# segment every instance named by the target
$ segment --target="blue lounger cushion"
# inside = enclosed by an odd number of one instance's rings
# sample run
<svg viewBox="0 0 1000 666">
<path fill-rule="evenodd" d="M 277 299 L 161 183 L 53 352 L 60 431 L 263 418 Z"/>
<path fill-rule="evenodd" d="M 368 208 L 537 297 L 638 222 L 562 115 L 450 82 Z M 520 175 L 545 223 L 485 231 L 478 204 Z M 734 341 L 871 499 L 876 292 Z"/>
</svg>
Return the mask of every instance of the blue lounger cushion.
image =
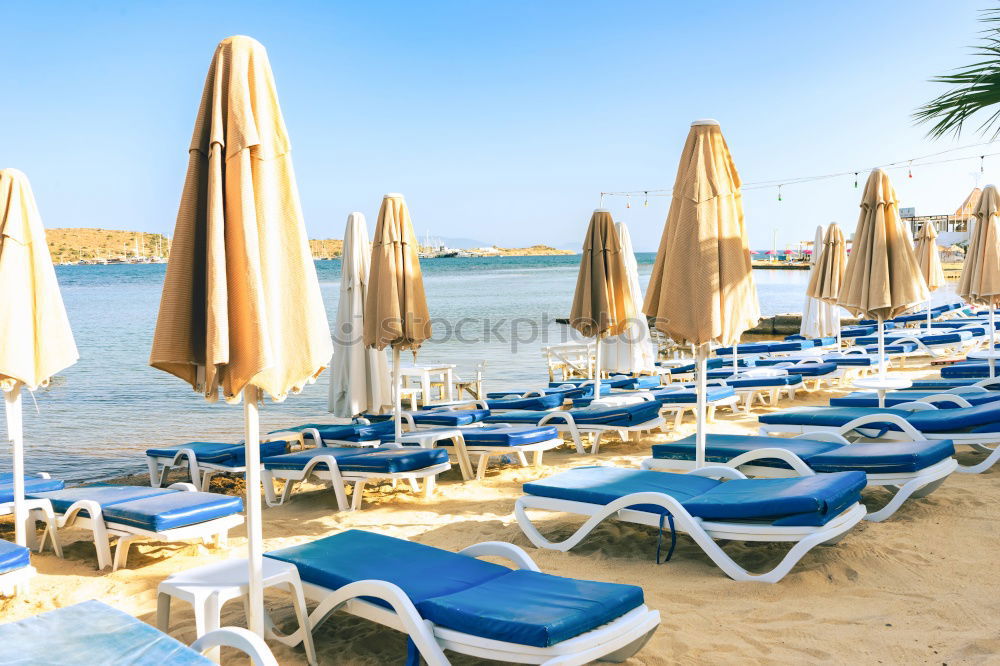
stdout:
<svg viewBox="0 0 1000 666">
<path fill-rule="evenodd" d="M 594 379 L 567 379 L 565 380 L 549 382 L 549 388 L 558 388 L 567 385 L 572 385 L 577 387 L 581 387 L 593 384 Z M 612 388 L 625 388 L 628 384 L 631 378 L 627 377 L 619 377 L 617 378 L 604 378 L 600 380 L 602 385 Z"/>
<path fill-rule="evenodd" d="M 656 401 L 644 401 L 644 402 L 618 406 L 592 406 L 569 410 L 575 422 L 580 425 L 604 425 L 625 427 L 642 424 L 655 419 L 659 416 L 660 403 Z M 522 411 L 518 410 L 490 416 L 484 421 L 494 423 L 536 423 L 546 416 L 554 414 L 552 423 L 562 423 L 567 420 L 559 417 L 559 412 Z"/>
<path fill-rule="evenodd" d="M 146 455 L 155 457 L 172 458 L 181 450 L 188 449 L 192 451 L 199 462 L 234 467 L 245 467 L 245 447 L 241 444 L 210 442 L 193 442 L 169 447 L 146 449 Z M 260 443 L 260 457 L 265 457 L 282 453 L 288 448 L 288 442 L 280 440 Z"/>
<path fill-rule="evenodd" d="M 515 409 L 544 410 L 558 408 L 564 401 L 564 396 L 560 393 L 553 393 L 542 396 L 523 398 L 487 398 L 487 404 L 491 410 L 506 410 Z"/>
<path fill-rule="evenodd" d="M 496 425 L 464 430 L 463 435 L 466 445 L 472 446 L 516 447 L 549 441 L 559 438 L 558 430 L 553 426 L 526 426 L 522 425 L 508 426 Z M 451 440 L 445 440 L 441 444 L 451 445 Z"/>
<path fill-rule="evenodd" d="M 490 415 L 490 411 L 481 409 L 459 410 L 442 409 L 437 411 L 432 409 L 424 411 L 408 412 L 416 425 L 432 425 L 454 427 L 469 425 L 480 422 Z"/>
<path fill-rule="evenodd" d="M 621 388 L 633 390 L 642 389 L 654 389 L 662 385 L 659 376 L 642 375 L 628 378 L 628 382 L 623 386 Z"/>
<path fill-rule="evenodd" d="M 831 358 L 827 357 L 822 358 L 824 362 L 833 363 L 839 367 L 843 366 L 862 367 L 871 367 L 877 365 L 877 359 L 869 356 L 857 354 Z"/>
<path fill-rule="evenodd" d="M 724 482 L 697 476 L 643 470 L 608 467 L 581 467 L 524 485 L 523 491 L 531 495 L 603 505 L 629 494 L 639 492 L 657 492 L 673 496 L 694 516 L 708 520 L 731 521 L 768 521 L 775 525 L 824 525 L 860 499 L 860 491 L 867 485 L 864 473 L 855 471 L 791 478 L 769 479 L 741 479 Z M 666 509 L 652 505 L 638 505 L 628 508 L 655 513 L 664 513 Z"/>
<path fill-rule="evenodd" d="M 707 359 L 706 366 L 708 370 L 719 369 L 725 367 L 732 368 L 732 360 L 716 357 Z M 670 374 L 687 374 L 695 372 L 695 364 L 691 363 L 685 365 L 677 366 L 669 369 Z M 755 365 L 756 360 L 752 358 L 740 357 L 737 360 L 737 367 L 751 367 Z"/>
<path fill-rule="evenodd" d="M 882 414 L 895 414 L 903 418 L 921 432 L 941 434 L 964 432 L 1000 432 L 1000 403 L 992 402 L 965 408 L 942 409 L 915 411 L 893 408 L 816 407 L 791 410 L 759 415 L 760 423 L 826 426 L 841 426 L 854 419 L 863 416 Z M 863 427 L 874 429 L 881 428 L 898 431 L 898 426 L 890 423 L 874 423 Z"/>
<path fill-rule="evenodd" d="M 841 330 L 841 338 L 855 338 L 871 334 L 871 333 L 875 332 L 875 327 L 869 326 L 856 326 L 852 327 L 846 327 Z"/>
<path fill-rule="evenodd" d="M 390 474 L 412 472 L 448 462 L 447 451 L 439 449 L 426 449 L 418 447 L 386 447 L 364 448 L 336 447 L 319 447 L 271 457 L 262 460 L 266 470 L 302 470 L 317 456 L 331 456 L 336 459 L 338 467 L 343 472 L 386 473 Z M 318 469 L 327 469 L 327 465 L 321 464 Z"/>
<path fill-rule="evenodd" d="M 212 493 L 191 492 L 165 488 L 151 488 L 132 486 L 97 485 L 85 487 L 76 487 L 48 493 L 32 493 L 32 499 L 48 499 L 57 513 L 64 513 L 75 501 L 86 500 L 95 501 L 101 506 L 105 521 L 139 528 L 154 532 L 195 524 L 241 512 L 243 507 L 241 498 Z M 80 515 L 88 515 L 84 510 Z"/>
<path fill-rule="evenodd" d="M 64 481 L 56 479 L 48 479 L 26 476 L 25 479 L 25 493 L 46 492 L 60 490 L 65 487 Z M 13 480 L 0 482 L 0 503 L 12 502 L 14 499 Z"/>
<path fill-rule="evenodd" d="M 763 342 L 759 343 L 746 343 L 737 345 L 737 354 L 764 354 L 770 351 L 771 342 Z M 716 356 L 731 356 L 733 353 L 733 346 L 720 347 L 715 350 Z"/>
<path fill-rule="evenodd" d="M 375 579 L 391 583 L 401 588 L 423 618 L 443 627 L 485 638 L 539 647 L 548 647 L 599 627 L 644 604 L 642 589 L 636 586 L 563 578 L 525 570 L 512 570 L 504 566 L 420 544 L 364 531 L 349 530 L 316 541 L 268 553 L 267 557 L 295 564 L 303 581 L 333 590 L 356 581 Z M 369 599 L 376 604 L 387 606 L 381 600 Z"/>
<path fill-rule="evenodd" d="M 966 363 L 958 363 L 948 366 L 942 367 L 940 374 L 943 379 L 984 379 L 989 377 L 989 365 L 985 362 L 970 362 Z"/>
<path fill-rule="evenodd" d="M 794 374 L 772 377 L 751 377 L 735 379 L 727 379 L 726 384 L 734 389 L 761 388 L 793 386 L 803 383 L 803 376 Z"/>
<path fill-rule="evenodd" d="M 830 406 L 853 407 L 879 407 L 879 401 L 877 393 L 864 391 L 858 391 L 830 399 Z M 939 393 L 927 391 L 895 391 L 886 393 L 884 404 L 890 407 L 907 402 L 924 400 Z M 956 397 L 961 397 L 973 405 L 985 404 L 991 402 L 1000 401 L 1000 391 L 996 392 L 956 394 Z M 955 404 L 947 401 L 935 402 L 939 408 L 955 408 Z"/>
<path fill-rule="evenodd" d="M 390 415 L 389 419 L 377 421 L 367 424 L 318 424 L 310 423 L 280 430 L 275 432 L 300 432 L 310 429 L 314 429 L 318 431 L 321 438 L 325 440 L 334 440 L 358 442 L 378 440 L 384 434 L 394 434 L 394 424 Z"/>
<path fill-rule="evenodd" d="M 685 390 L 661 391 L 654 391 L 653 396 L 659 403 L 664 405 L 671 404 L 694 404 L 697 400 L 697 392 L 693 389 L 683 389 Z M 710 403 L 728 398 L 734 396 L 735 392 L 731 386 L 710 386 L 706 388 L 706 401 Z"/>
<path fill-rule="evenodd" d="M 199 492 L 174 491 L 168 494 L 121 502 L 102 507 L 106 521 L 138 528 L 154 532 L 192 525 L 240 513 L 243 509 L 242 498 L 213 493 Z"/>
<path fill-rule="evenodd" d="M 776 448 L 791 451 L 817 472 L 836 472 L 856 470 L 868 473 L 912 473 L 926 468 L 954 455 L 954 446 L 950 440 L 907 442 L 841 444 L 827 441 L 746 435 L 708 434 L 706 438 L 706 461 L 724 463 L 741 454 L 765 448 Z M 695 435 L 672 442 L 652 445 L 653 458 L 676 460 L 695 460 Z M 751 465 L 789 469 L 789 464 L 777 459 L 753 460 Z"/>
<path fill-rule="evenodd" d="M 18 621 L 0 624 L 0 664 L 91 664 L 95 665 L 154 664 L 174 666 L 212 666 L 214 662 L 146 623 L 96 600 L 92 600 L 27 617 Z"/>
<path fill-rule="evenodd" d="M 96 502 L 103 507 L 119 502 L 130 501 L 172 493 L 181 492 L 173 489 L 118 485 L 99 484 L 91 486 L 67 488 L 50 492 L 29 493 L 28 497 L 32 499 L 48 499 L 56 513 L 64 513 L 74 502 L 82 500 L 90 500 Z"/>
<path fill-rule="evenodd" d="M 804 377 L 818 377 L 827 375 L 837 371 L 837 365 L 830 362 L 824 362 L 820 363 L 798 363 L 790 367 L 785 368 L 789 374 L 795 374 Z"/>
<path fill-rule="evenodd" d="M 30 564 L 30 554 L 29 549 L 4 540 L 0 540 L 0 574 L 4 574 L 13 571 L 24 568 Z"/>
</svg>

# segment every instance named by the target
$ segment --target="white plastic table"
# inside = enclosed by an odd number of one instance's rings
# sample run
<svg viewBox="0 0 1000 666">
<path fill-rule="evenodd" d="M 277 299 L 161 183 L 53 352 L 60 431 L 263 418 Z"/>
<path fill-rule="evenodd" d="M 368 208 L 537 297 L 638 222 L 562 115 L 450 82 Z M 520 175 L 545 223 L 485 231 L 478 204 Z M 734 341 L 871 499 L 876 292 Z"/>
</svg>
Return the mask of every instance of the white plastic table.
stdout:
<svg viewBox="0 0 1000 666">
<path fill-rule="evenodd" d="M 193 606 L 197 639 L 208 632 L 219 628 L 221 609 L 227 601 L 239 598 L 246 600 L 248 593 L 248 564 L 246 559 L 230 559 L 172 574 L 159 584 L 158 591 L 157 628 L 166 633 L 169 626 L 171 598 L 185 600 Z M 296 617 L 303 635 L 306 654 L 310 664 L 318 664 L 308 618 L 308 612 L 300 578 L 296 567 L 289 563 L 265 557 L 263 561 L 263 587 L 285 587 L 292 595 Z"/>
<path fill-rule="evenodd" d="M 912 386 L 912 381 L 908 379 L 898 378 L 881 378 L 876 376 L 856 379 L 853 384 L 854 387 L 863 389 L 876 390 L 878 395 L 879 407 L 884 409 L 885 405 L 885 395 L 887 391 L 906 389 Z"/>
<path fill-rule="evenodd" d="M 988 360 L 989 368 L 989 374 L 990 378 L 996 377 L 996 360 L 1000 358 L 1000 350 L 992 350 L 987 349 L 983 350 L 969 351 L 966 358 L 976 360 Z"/>
<path fill-rule="evenodd" d="M 453 393 L 453 378 L 454 364 L 428 364 L 406 365 L 401 364 L 399 370 L 405 389 L 410 377 L 419 380 L 423 403 L 427 405 L 452 402 L 454 398 Z M 436 401 L 432 399 L 431 376 L 440 376 L 444 385 L 444 399 Z"/>
</svg>

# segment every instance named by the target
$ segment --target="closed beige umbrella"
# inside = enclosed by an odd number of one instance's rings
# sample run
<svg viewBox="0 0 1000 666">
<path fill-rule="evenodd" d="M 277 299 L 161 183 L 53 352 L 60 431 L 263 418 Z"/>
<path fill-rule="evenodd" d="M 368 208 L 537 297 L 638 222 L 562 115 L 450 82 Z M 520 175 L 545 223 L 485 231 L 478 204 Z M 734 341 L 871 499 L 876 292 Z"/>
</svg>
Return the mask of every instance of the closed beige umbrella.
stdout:
<svg viewBox="0 0 1000 666">
<path fill-rule="evenodd" d="M 817 248 L 820 253 L 816 264 L 811 273 L 807 291 L 808 296 L 836 307 L 842 286 L 847 263 L 846 243 L 842 231 L 836 223 L 829 225 L 825 233 L 821 249 Z M 839 310 L 837 310 L 837 330 L 838 348 L 841 342 L 841 328 L 839 324 Z"/>
<path fill-rule="evenodd" d="M 959 284 L 959 295 L 970 304 L 989 306 L 989 350 L 991 354 L 995 351 L 995 308 L 1000 302 L 1000 229 L 998 229 L 998 215 L 1000 215 L 1000 194 L 994 185 L 986 185 L 974 211 L 975 224 L 965 260 Z M 995 376 L 995 358 L 989 358 L 990 376 Z"/>
<path fill-rule="evenodd" d="M 380 351 L 391 345 L 393 352 L 393 411 L 397 441 L 401 434 L 400 376 L 400 350 L 417 350 L 431 335 L 431 322 L 427 307 L 418 252 L 419 245 L 415 236 L 408 208 L 402 195 L 393 193 L 384 195 L 375 230 L 368 287 L 364 311 L 364 344 Z"/>
<path fill-rule="evenodd" d="M 27 177 L 16 169 L 2 169 L 0 173 L 0 390 L 4 395 L 8 439 L 11 443 L 15 518 L 15 542 L 23 547 L 27 542 L 27 514 L 24 495 L 24 449 L 21 394 L 22 386 L 32 390 L 47 383 L 53 375 L 76 362 L 79 357 L 52 263 L 40 215 Z"/>
<path fill-rule="evenodd" d="M 577 282 L 569 319 L 570 325 L 585 336 L 597 338 L 594 377 L 594 399 L 600 398 L 601 338 L 620 334 L 626 330 L 636 314 L 636 306 L 632 301 L 626 264 L 612 216 L 607 209 L 596 209 L 592 215 L 584 241 Z"/>
<path fill-rule="evenodd" d="M 880 169 L 874 169 L 870 175 L 863 191 L 859 217 L 838 301 L 839 305 L 853 314 L 877 319 L 878 325 L 879 380 L 885 382 L 884 320 L 898 315 L 917 304 L 926 300 L 929 296 L 913 247 L 900 219 L 896 194 L 887 173 Z M 885 392 L 880 389 L 880 404 Z"/>
<path fill-rule="evenodd" d="M 246 424 L 246 492 L 250 573 L 249 628 L 263 635 L 262 559 L 258 402 L 262 391 L 278 402 L 316 378 L 328 365 L 332 351 L 329 325 L 309 247 L 292 166 L 290 148 L 265 47 L 247 36 L 225 38 L 218 46 L 209 69 L 189 151 L 189 163 L 176 224 L 150 359 L 152 366 L 178 376 L 211 401 L 221 392 L 228 402 L 243 400 Z"/>
<path fill-rule="evenodd" d="M 916 239 L 915 252 L 921 273 L 930 292 L 936 291 L 945 281 L 936 239 L 938 235 L 933 222 L 927 220 L 921 228 Z M 927 300 L 927 329 L 931 328 L 931 301 Z"/>
<path fill-rule="evenodd" d="M 736 346 L 743 332 L 757 324 L 760 318 L 757 294 L 752 273 L 749 244 L 746 237 L 739 176 L 717 120 L 699 120 L 693 122 L 681 156 L 669 211 L 647 291 L 643 311 L 654 320 L 655 327 L 679 343 L 689 343 L 696 346 L 697 421 L 697 466 L 704 465 L 705 434 L 704 430 L 706 365 L 710 343 Z"/>
</svg>

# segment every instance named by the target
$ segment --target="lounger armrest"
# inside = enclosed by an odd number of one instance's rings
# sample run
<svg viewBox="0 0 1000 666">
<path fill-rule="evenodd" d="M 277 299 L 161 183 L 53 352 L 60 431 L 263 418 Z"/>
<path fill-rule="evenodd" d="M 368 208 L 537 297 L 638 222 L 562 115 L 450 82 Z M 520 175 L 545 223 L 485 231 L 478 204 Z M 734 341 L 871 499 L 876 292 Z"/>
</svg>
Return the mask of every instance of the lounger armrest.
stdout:
<svg viewBox="0 0 1000 666">
<path fill-rule="evenodd" d="M 51 502 L 47 499 L 24 499 L 24 506 L 27 511 L 38 510 L 51 512 Z M 13 515 L 14 511 L 14 501 L 9 502 L 0 503 L 0 515 Z"/>
<path fill-rule="evenodd" d="M 909 436 L 915 441 L 925 439 L 923 434 L 902 417 L 898 415 L 889 413 L 877 413 L 859 417 L 841 426 L 837 432 L 840 434 L 845 434 L 871 424 L 879 424 L 890 423 L 899 427 L 903 433 Z"/>
<path fill-rule="evenodd" d="M 927 398 L 921 398 L 923 399 L 898 404 L 893 406 L 893 408 L 900 409 L 905 409 L 915 411 L 925 411 L 938 409 L 937 406 L 930 403 Z"/>
<path fill-rule="evenodd" d="M 971 385 L 955 387 L 943 392 L 950 395 L 960 395 L 973 394 L 980 395 L 989 393 L 990 391 L 979 383 Z M 997 382 L 994 378 L 993 382 Z"/>
<path fill-rule="evenodd" d="M 459 411 L 464 408 L 481 409 L 489 409 L 489 407 L 486 400 L 474 400 L 468 399 L 466 400 L 461 400 L 444 403 L 438 403 L 434 405 L 434 409 L 441 409 L 449 411 Z"/>
<path fill-rule="evenodd" d="M 186 482 L 178 482 L 169 485 L 167 489 L 173 489 L 177 490 L 195 492 L 199 490 L 194 484 Z"/>
<path fill-rule="evenodd" d="M 799 476 L 811 476 L 816 474 L 801 458 L 789 450 L 780 448 L 763 448 L 737 455 L 726 463 L 734 468 L 751 462 L 755 460 L 770 459 L 778 459 L 788 464 Z"/>
<path fill-rule="evenodd" d="M 991 386 L 995 387 L 1000 388 L 1000 378 L 994 377 L 978 381 L 972 386 L 987 388 Z"/>
<path fill-rule="evenodd" d="M 475 544 L 458 551 L 460 554 L 475 558 L 484 557 L 498 557 L 503 558 L 515 564 L 518 569 L 540 572 L 540 569 L 527 552 L 518 546 L 504 542 L 491 541 Z"/>
<path fill-rule="evenodd" d="M 712 465 L 692 470 L 686 473 L 690 475 L 711 478 L 725 479 L 729 480 L 746 479 L 747 476 L 733 467 L 729 467 L 724 465 Z"/>
<path fill-rule="evenodd" d="M 248 655 L 255 666 L 279 666 L 277 661 L 262 638 L 247 629 L 236 627 L 224 627 L 206 633 L 191 644 L 191 649 L 203 654 L 214 648 L 221 647 L 229 647 L 237 649 Z"/>
<path fill-rule="evenodd" d="M 540 419 L 537 425 L 544 425 L 550 422 L 563 423 L 567 425 L 575 426 L 575 420 L 572 414 L 565 410 L 555 410 L 548 413 Z"/>
<path fill-rule="evenodd" d="M 936 394 L 924 397 L 918 402 L 933 403 L 938 403 L 942 402 L 952 404 L 958 407 L 972 407 L 972 404 L 967 400 L 957 394 L 941 393 Z"/>
<path fill-rule="evenodd" d="M 793 436 L 791 439 L 800 439 L 818 441 L 827 441 L 843 445 L 849 445 L 853 443 L 841 434 L 835 432 L 825 431 L 819 431 L 817 432 L 805 433 Z"/>
</svg>

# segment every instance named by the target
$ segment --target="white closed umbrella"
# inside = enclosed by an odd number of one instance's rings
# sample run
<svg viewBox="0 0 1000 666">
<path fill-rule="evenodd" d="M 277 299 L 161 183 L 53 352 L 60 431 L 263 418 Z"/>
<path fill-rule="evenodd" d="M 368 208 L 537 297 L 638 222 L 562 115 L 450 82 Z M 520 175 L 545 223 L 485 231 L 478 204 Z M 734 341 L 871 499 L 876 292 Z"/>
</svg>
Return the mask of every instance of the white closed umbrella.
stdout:
<svg viewBox="0 0 1000 666">
<path fill-rule="evenodd" d="M 53 267 L 40 215 L 27 177 L 16 169 L 1 169 L 0 174 L 0 391 L 4 397 L 7 435 L 12 454 L 15 525 L 15 540 L 18 545 L 27 546 L 27 511 L 24 494 L 24 443 L 22 421 L 21 387 L 33 390 L 46 384 L 53 375 L 76 362 L 78 354 Z"/>
<path fill-rule="evenodd" d="M 370 241 L 364 214 L 353 211 L 348 217 L 344 238 L 341 283 L 336 324 L 333 333 L 334 352 L 329 390 L 329 411 L 336 416 L 349 418 L 365 412 L 381 412 L 392 405 L 391 382 L 385 352 L 364 346 L 364 305 L 368 290 L 371 255 Z"/>
<path fill-rule="evenodd" d="M 834 336 L 839 335 L 840 325 L 840 310 L 836 305 L 811 296 L 807 293 L 800 328 L 800 334 L 807 338 L 816 338 Z M 810 261 L 810 284 L 813 280 L 812 273 L 820 269 L 820 262 L 823 253 L 826 249 L 824 241 L 825 237 L 825 230 L 823 225 L 817 225 L 812 255 Z"/>
<path fill-rule="evenodd" d="M 611 373 L 625 373 L 650 374 L 655 371 L 655 357 L 647 319 L 640 312 L 629 323 L 624 333 L 602 339 L 602 368 Z M 627 275 L 627 287 L 633 304 L 642 303 L 643 299 L 638 273 L 638 266 L 628 230 L 624 223 L 618 221 L 615 225 Z"/>
</svg>

